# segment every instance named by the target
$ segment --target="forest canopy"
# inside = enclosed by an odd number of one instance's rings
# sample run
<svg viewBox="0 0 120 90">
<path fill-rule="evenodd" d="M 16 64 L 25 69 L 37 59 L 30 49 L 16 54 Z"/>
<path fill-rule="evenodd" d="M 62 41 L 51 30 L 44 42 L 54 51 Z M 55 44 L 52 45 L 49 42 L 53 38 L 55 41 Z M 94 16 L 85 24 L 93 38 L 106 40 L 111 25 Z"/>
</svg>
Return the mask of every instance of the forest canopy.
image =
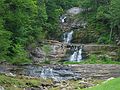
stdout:
<svg viewBox="0 0 120 90">
<path fill-rule="evenodd" d="M 62 33 L 62 32 L 59 26 L 59 18 L 64 12 L 70 8 L 74 7 L 91 8 L 91 12 L 82 13 L 84 17 L 85 15 L 85 19 L 90 23 L 88 27 L 90 27 L 87 29 L 93 30 L 91 29 L 100 30 L 101 37 L 100 42 L 104 42 L 108 44 L 111 43 L 115 43 L 117 42 L 115 41 L 120 39 L 120 0 L 0 0 L 0 61 L 7 61 L 15 64 L 20 63 L 30 63 L 30 61 L 27 49 L 28 45 L 34 43 L 41 41 L 45 39 L 52 39 L 59 38 L 60 33 Z"/>
</svg>

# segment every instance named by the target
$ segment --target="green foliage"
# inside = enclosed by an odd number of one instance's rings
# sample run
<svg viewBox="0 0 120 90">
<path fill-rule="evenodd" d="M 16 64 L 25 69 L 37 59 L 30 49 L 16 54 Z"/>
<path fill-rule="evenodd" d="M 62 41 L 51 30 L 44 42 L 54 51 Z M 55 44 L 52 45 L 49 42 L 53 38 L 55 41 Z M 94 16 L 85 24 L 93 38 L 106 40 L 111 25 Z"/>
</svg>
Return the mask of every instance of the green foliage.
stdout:
<svg viewBox="0 0 120 90">
<path fill-rule="evenodd" d="M 33 43 L 37 41 L 43 40 L 45 37 L 45 31 L 43 31 L 42 24 L 40 23 L 44 23 L 47 20 L 46 7 L 44 2 L 40 3 L 39 4 L 37 0 L 2 0 L 0 2 L 0 39 L 1 37 L 0 44 L 0 52 L 1 50 L 0 56 L 0 60 L 5 60 L 10 61 L 13 63 L 19 64 L 20 63 L 25 63 L 30 62 L 28 59 L 28 55 L 26 52 L 25 48 L 31 43 Z M 10 59 L 11 57 L 11 61 Z M 5 58 L 6 57 L 8 58 Z"/>
<path fill-rule="evenodd" d="M 109 8 L 110 9 L 109 12 L 111 24 L 115 29 L 116 26 L 119 30 L 120 29 L 119 24 L 120 26 L 120 1 L 118 0 L 111 0 L 111 2 Z"/>
<path fill-rule="evenodd" d="M 5 31 L 3 24 L 3 21 L 0 17 L 0 61 L 3 60 L 5 60 L 8 52 L 8 48 L 10 47 L 11 41 L 10 42 L 11 33 L 9 31 Z"/>
<path fill-rule="evenodd" d="M 37 87 L 43 83 L 50 83 L 53 81 L 49 80 L 44 80 L 40 78 L 39 79 L 37 78 L 31 78 L 19 76 L 15 76 L 15 77 L 8 76 L 1 74 L 0 75 L 0 85 L 2 85 L 5 89 L 6 90 L 23 90 L 23 88 L 26 88 L 31 87 L 29 88 L 33 87 Z"/>
<path fill-rule="evenodd" d="M 97 42 L 99 45 L 99 43 L 102 44 L 100 43 L 105 44 L 110 44 L 109 37 L 110 36 L 106 37 L 108 36 L 103 36 L 99 38 Z"/>
<path fill-rule="evenodd" d="M 87 8 L 91 7 L 92 2 L 90 1 L 92 0 L 85 0 L 81 2 L 81 6 L 85 8 Z"/>
<path fill-rule="evenodd" d="M 46 60 L 42 63 L 45 64 L 50 64 L 50 60 Z"/>
<path fill-rule="evenodd" d="M 78 43 L 82 43 L 86 44 L 87 43 L 92 43 L 90 42 L 95 43 L 96 43 L 99 37 L 99 33 L 96 33 L 96 31 L 89 30 L 85 30 L 83 31 L 79 30 L 79 31 L 74 32 L 73 41 L 71 42 Z"/>
<path fill-rule="evenodd" d="M 100 43 L 110 43 L 116 40 L 115 39 L 115 38 L 120 36 L 120 8 L 120 1 L 118 0 L 1 0 L 0 3 L 0 61 L 4 60 L 8 61 L 12 61 L 12 63 L 19 63 L 17 62 L 24 63 L 29 62 L 28 54 L 26 49 L 25 49 L 29 44 L 37 42 L 47 38 L 48 39 L 58 39 L 59 41 L 59 35 L 60 37 L 62 31 L 59 26 L 59 17 L 68 9 L 75 6 L 80 7 L 87 9 L 85 10 L 90 9 L 90 11 L 88 12 L 83 13 L 83 16 L 79 15 L 85 20 L 89 23 L 88 24 L 87 31 L 92 31 L 97 33 L 97 37 L 95 37 L 94 41 Z M 89 43 L 93 38 L 91 34 L 91 37 L 88 33 Z M 95 40 L 99 39 L 98 40 L 98 41 Z M 19 57 L 23 56 L 22 57 L 22 58 Z M 12 59 L 10 60 L 7 59 Z"/>
<path fill-rule="evenodd" d="M 102 39 L 104 43 L 112 43 L 110 42 L 114 43 L 117 36 L 118 39 L 120 35 L 119 29 L 120 21 L 119 17 L 120 19 L 120 1 L 118 0 L 83 0 L 85 1 L 81 1 L 81 6 L 84 8 L 88 9 L 90 8 L 91 10 L 85 13 L 83 13 L 83 18 L 85 15 L 85 18 L 88 22 L 89 23 L 88 26 L 89 27 L 88 30 L 90 29 L 91 31 L 91 29 L 99 33 L 100 34 L 100 38 L 99 38 L 98 42 L 101 42 Z"/>
<path fill-rule="evenodd" d="M 48 53 L 50 52 L 52 48 L 51 49 L 50 45 L 44 45 L 43 44 L 42 49 L 46 54 L 50 54 Z"/>
<path fill-rule="evenodd" d="M 12 59 L 9 61 L 13 64 L 29 64 L 30 62 L 29 58 L 28 60 L 28 55 L 26 51 L 24 50 L 23 46 L 22 46 L 18 44 L 16 44 L 14 48 L 13 46 L 13 49 L 14 53 Z"/>
</svg>

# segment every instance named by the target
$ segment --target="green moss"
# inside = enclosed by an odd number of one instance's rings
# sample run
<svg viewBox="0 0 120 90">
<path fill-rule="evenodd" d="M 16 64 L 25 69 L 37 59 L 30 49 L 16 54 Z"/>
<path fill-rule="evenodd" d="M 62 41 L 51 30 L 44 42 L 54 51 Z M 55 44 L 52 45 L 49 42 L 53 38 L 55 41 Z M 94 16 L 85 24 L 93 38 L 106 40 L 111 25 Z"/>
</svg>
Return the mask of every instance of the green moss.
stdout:
<svg viewBox="0 0 120 90">
<path fill-rule="evenodd" d="M 50 45 L 44 45 L 43 44 L 42 49 L 46 54 L 50 54 L 48 53 L 52 50 L 51 49 Z"/>
<path fill-rule="evenodd" d="M 43 83 L 51 83 L 51 80 L 46 80 L 38 78 L 32 78 L 19 76 L 13 77 L 8 76 L 1 74 L 0 75 L 0 86 L 6 87 L 4 88 L 7 90 L 21 90 L 22 88 L 31 87 L 37 87 L 41 85 Z"/>
</svg>

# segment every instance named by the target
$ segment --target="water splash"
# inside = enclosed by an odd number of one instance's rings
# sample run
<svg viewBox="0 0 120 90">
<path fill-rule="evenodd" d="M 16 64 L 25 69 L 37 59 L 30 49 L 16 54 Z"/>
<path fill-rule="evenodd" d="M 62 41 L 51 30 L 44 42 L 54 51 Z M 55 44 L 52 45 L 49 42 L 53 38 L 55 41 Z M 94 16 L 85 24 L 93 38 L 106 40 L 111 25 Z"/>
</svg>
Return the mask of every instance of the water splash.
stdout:
<svg viewBox="0 0 120 90">
<path fill-rule="evenodd" d="M 70 57 L 70 61 L 75 62 L 80 62 L 82 59 L 82 48 L 78 49 L 80 50 L 75 50 L 74 52 Z"/>
<path fill-rule="evenodd" d="M 77 62 L 80 62 L 82 59 L 82 50 L 81 48 L 78 52 Z"/>
<path fill-rule="evenodd" d="M 71 55 L 70 60 L 71 61 L 73 62 L 76 61 L 77 57 L 77 51 L 76 51 Z"/>
<path fill-rule="evenodd" d="M 43 67 L 41 73 L 41 75 L 40 76 L 45 79 L 50 78 L 54 79 L 52 80 L 57 80 L 57 79 L 54 75 L 53 69 L 51 68 Z"/>
</svg>

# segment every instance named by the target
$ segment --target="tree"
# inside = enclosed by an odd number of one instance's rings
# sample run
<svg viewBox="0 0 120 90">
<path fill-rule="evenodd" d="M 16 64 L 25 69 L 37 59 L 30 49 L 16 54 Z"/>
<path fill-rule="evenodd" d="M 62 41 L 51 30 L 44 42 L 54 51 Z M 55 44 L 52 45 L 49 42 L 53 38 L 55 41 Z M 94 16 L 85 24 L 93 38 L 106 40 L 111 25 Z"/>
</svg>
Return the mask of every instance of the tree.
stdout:
<svg viewBox="0 0 120 90">
<path fill-rule="evenodd" d="M 116 32 L 119 36 L 120 34 L 120 29 L 119 31 L 120 27 L 120 0 L 111 0 L 111 3 L 109 7 L 109 15 L 110 23 L 110 27 L 116 31 L 113 32 Z"/>
<path fill-rule="evenodd" d="M 9 49 L 11 43 L 10 36 L 11 38 L 11 33 L 9 31 L 5 31 L 3 24 L 3 21 L 0 17 L 0 62 L 2 60 L 6 60 L 7 55 L 8 51 L 8 47 Z"/>
</svg>

